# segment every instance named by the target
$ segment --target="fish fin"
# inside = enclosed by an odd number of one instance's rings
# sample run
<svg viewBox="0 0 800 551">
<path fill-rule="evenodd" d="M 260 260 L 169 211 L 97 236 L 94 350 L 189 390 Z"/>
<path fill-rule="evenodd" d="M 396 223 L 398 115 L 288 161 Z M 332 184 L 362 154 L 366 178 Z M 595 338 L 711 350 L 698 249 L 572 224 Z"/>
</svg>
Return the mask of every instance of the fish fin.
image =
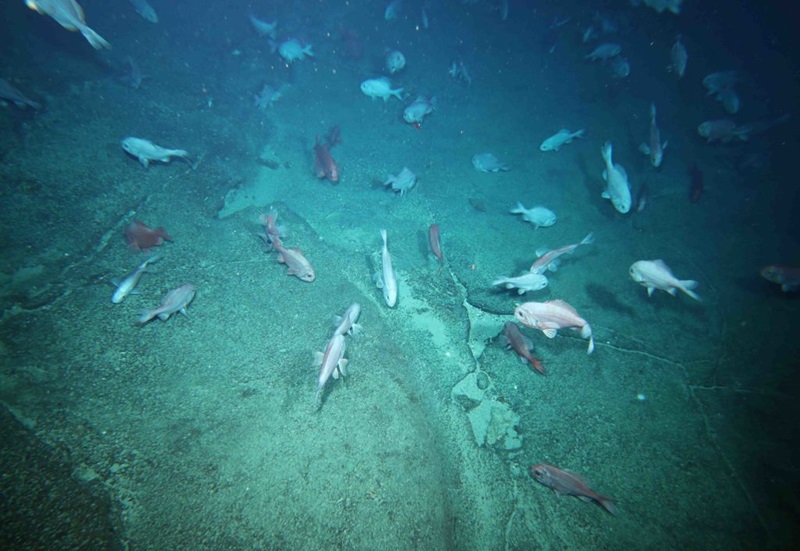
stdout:
<svg viewBox="0 0 800 551">
<path fill-rule="evenodd" d="M 548 266 L 548 270 L 553 271 L 551 272 L 556 272 L 560 263 L 560 259 L 554 259 Z"/>
<path fill-rule="evenodd" d="M 618 514 L 618 510 L 615 504 L 612 499 L 605 496 L 602 496 L 598 494 L 596 498 L 598 503 L 607 511 L 611 514 L 616 516 Z"/>
<path fill-rule="evenodd" d="M 615 164 L 615 168 L 619 171 L 623 178 L 627 180 L 628 178 L 627 172 L 623 166 L 618 164 Z"/>
<path fill-rule="evenodd" d="M 594 236 L 593 232 L 590 232 L 580 243 L 580 245 L 584 245 L 591 244 L 594 242 Z"/>
<path fill-rule="evenodd" d="M 647 286 L 647 291 L 648 297 L 652 297 L 653 293 L 655 288 L 651 286 Z"/>
<path fill-rule="evenodd" d="M 555 305 L 565 309 L 574 315 L 578 316 L 578 314 L 574 307 L 564 301 L 559 299 L 555 299 L 546 303 Z"/>
<path fill-rule="evenodd" d="M 610 194 L 606 191 L 604 191 L 601 193 L 601 197 L 604 199 L 611 199 L 611 198 Z"/>
<path fill-rule="evenodd" d="M 383 289 L 384 285 L 381 273 L 380 272 L 376 272 L 373 276 L 373 280 L 378 289 Z"/>
<path fill-rule="evenodd" d="M 337 372 L 343 377 L 347 375 L 347 373 L 346 368 L 349 362 L 350 361 L 346 358 L 342 358 L 339 362 L 337 368 L 336 372 Z"/>
<path fill-rule="evenodd" d="M 527 291 L 527 289 L 519 288 L 517 288 L 517 294 L 520 295 L 525 294 Z"/>
<path fill-rule="evenodd" d="M 356 336 L 357 335 L 363 331 L 363 326 L 359 324 L 355 323 L 353 323 L 350 328 L 349 332 L 352 336 Z"/>
<path fill-rule="evenodd" d="M 119 287 L 120 283 L 120 280 L 116 278 L 114 278 L 110 280 L 110 283 L 115 287 Z"/>
<path fill-rule="evenodd" d="M 161 312 L 163 313 L 160 313 L 156 316 L 162 321 L 166 321 L 170 316 L 169 314 L 165 313 Z"/>
<path fill-rule="evenodd" d="M 657 259 L 653 261 L 653 264 L 659 268 L 671 272 L 671 270 L 662 259 Z"/>
<path fill-rule="evenodd" d="M 553 328 L 542 329 L 543 334 L 548 338 L 554 338 L 557 334 L 557 329 Z"/>
<path fill-rule="evenodd" d="M 699 285 L 697 281 L 691 280 L 681 280 L 679 282 L 681 286 L 681 290 L 689 296 L 694 299 L 698 301 L 703 301 L 693 290 Z"/>
<path fill-rule="evenodd" d="M 149 160 L 146 158 L 140 156 L 139 159 L 140 162 L 146 169 L 149 165 Z"/>
<path fill-rule="evenodd" d="M 324 357 L 323 353 L 319 351 L 315 351 L 313 354 L 313 365 L 317 366 L 321 366 Z"/>
<path fill-rule="evenodd" d="M 650 155 L 651 151 L 649 145 L 645 143 L 641 143 L 638 149 L 642 153 L 646 155 Z"/>
<path fill-rule="evenodd" d="M 498 336 L 498 341 L 497 341 L 499 345 L 507 349 L 511 348 L 511 344 L 508 338 L 502 333 Z"/>
<path fill-rule="evenodd" d="M 605 169 L 604 169 L 602 175 L 603 178 L 606 182 L 608 178 L 607 170 Z M 609 197 L 605 197 L 603 198 L 607 198 Z"/>
<path fill-rule="evenodd" d="M 548 252 L 549 252 L 550 249 L 546 247 L 542 247 L 537 249 L 536 248 L 535 255 L 539 258 Z"/>
<path fill-rule="evenodd" d="M 677 295 L 677 289 L 674 287 L 670 287 L 672 288 L 667 289 L 667 291 L 670 295 L 675 296 Z"/>
</svg>

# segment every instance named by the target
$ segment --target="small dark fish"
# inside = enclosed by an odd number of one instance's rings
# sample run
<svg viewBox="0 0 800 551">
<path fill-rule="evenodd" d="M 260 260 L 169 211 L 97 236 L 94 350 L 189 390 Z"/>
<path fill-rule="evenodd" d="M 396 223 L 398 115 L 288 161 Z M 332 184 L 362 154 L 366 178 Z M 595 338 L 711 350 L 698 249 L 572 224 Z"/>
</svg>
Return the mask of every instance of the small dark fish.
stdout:
<svg viewBox="0 0 800 551">
<path fill-rule="evenodd" d="M 649 202 L 650 198 L 648 187 L 646 183 L 643 183 L 640 187 L 637 193 L 634 204 L 635 212 L 638 213 L 642 213 L 646 209 Z"/>
<path fill-rule="evenodd" d="M 689 170 L 690 179 L 691 183 L 690 188 L 690 200 L 692 204 L 697 204 L 704 192 L 704 183 L 703 172 L 698 167 L 695 162 Z"/>
</svg>

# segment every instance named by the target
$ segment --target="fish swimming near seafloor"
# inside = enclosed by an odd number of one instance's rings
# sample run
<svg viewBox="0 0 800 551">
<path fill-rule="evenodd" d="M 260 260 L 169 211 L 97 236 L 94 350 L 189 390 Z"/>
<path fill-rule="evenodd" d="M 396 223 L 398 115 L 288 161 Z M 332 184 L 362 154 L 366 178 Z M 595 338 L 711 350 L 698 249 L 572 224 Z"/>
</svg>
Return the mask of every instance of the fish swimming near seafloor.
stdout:
<svg viewBox="0 0 800 551">
<path fill-rule="evenodd" d="M 36 110 L 40 109 L 42 107 L 39 103 L 29 99 L 20 91 L 8 82 L 6 79 L 0 78 L 0 99 L 11 101 L 16 107 L 21 108 L 30 107 Z"/>
<path fill-rule="evenodd" d="M 573 139 L 583 137 L 585 133 L 583 129 L 573 132 L 567 129 L 560 129 L 558 132 L 544 140 L 540 146 L 539 150 L 544 152 L 549 151 L 559 151 L 560 147 L 563 145 L 572 143 Z"/>
<path fill-rule="evenodd" d="M 617 211 L 624 214 L 630 211 L 632 201 L 628 176 L 623 166 L 613 163 L 612 154 L 612 143 L 607 141 L 601 149 L 601 153 L 606 167 L 603 172 L 603 177 L 607 184 L 606 188 L 601 194 L 603 198 L 610 200 Z"/>
<path fill-rule="evenodd" d="M 157 161 L 166 163 L 170 161 L 172 157 L 180 157 L 192 164 L 188 157 L 187 151 L 180 149 L 170 149 L 158 146 L 148 140 L 134 137 L 127 137 L 120 142 L 123 150 L 139 160 L 139 161 L 146 169 L 151 161 Z"/>
<path fill-rule="evenodd" d="M 148 265 L 159 260 L 161 258 L 157 255 L 149 258 L 140 264 L 120 281 L 116 283 L 112 280 L 112 282 L 116 285 L 116 289 L 111 298 L 112 303 L 117 304 L 121 303 L 126 297 L 134 292 L 143 274 L 147 272 Z"/>
<path fill-rule="evenodd" d="M 79 31 L 90 44 L 96 49 L 111 49 L 111 45 L 97 33 L 86 25 L 84 13 L 82 7 L 78 4 L 76 0 L 26 0 L 26 5 L 41 14 L 48 15 L 64 28 L 70 31 Z"/>
</svg>

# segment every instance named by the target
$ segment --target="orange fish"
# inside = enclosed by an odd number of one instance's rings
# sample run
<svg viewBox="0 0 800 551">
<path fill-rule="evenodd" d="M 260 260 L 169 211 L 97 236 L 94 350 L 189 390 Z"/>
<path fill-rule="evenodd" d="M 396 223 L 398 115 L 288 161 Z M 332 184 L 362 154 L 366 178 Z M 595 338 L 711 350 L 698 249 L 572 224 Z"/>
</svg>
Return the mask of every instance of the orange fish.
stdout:
<svg viewBox="0 0 800 551">
<path fill-rule="evenodd" d="M 584 501 L 594 501 L 610 513 L 616 515 L 617 509 L 612 499 L 593 491 L 585 480 L 578 474 L 559 469 L 549 464 L 541 463 L 529 467 L 529 473 L 537 481 L 560 495 L 570 495 L 575 496 Z"/>
</svg>

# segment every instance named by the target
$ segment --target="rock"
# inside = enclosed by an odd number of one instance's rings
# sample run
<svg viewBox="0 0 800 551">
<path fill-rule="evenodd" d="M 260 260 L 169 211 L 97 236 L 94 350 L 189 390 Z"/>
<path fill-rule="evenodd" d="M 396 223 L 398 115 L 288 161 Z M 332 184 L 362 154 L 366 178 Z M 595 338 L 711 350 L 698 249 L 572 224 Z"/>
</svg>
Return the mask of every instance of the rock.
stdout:
<svg viewBox="0 0 800 551">
<path fill-rule="evenodd" d="M 455 385 L 451 391 L 451 398 L 466 409 L 473 408 L 485 399 L 487 391 L 491 388 L 491 380 L 485 372 L 475 371 L 469 373 L 460 381 Z"/>
<path fill-rule="evenodd" d="M 520 418 L 507 404 L 493 400 L 485 400 L 467 414 L 472 426 L 474 436 L 479 446 L 496 446 L 506 450 L 514 450 L 522 447 L 522 436 L 517 433 L 516 426 L 520 423 Z"/>
</svg>

